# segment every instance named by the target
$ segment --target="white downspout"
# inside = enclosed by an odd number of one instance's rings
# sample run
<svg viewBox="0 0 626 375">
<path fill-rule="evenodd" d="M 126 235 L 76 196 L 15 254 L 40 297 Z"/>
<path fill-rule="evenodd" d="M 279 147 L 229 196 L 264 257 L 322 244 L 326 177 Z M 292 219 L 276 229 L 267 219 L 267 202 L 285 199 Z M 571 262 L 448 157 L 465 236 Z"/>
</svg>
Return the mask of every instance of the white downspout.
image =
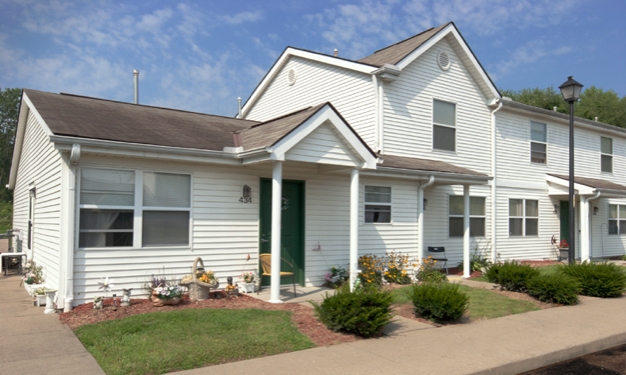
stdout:
<svg viewBox="0 0 626 375">
<path fill-rule="evenodd" d="M 78 144 L 73 144 L 69 160 L 69 165 L 67 201 L 66 211 L 67 217 L 66 244 L 65 250 L 66 252 L 66 272 L 65 285 L 64 312 L 68 312 L 72 310 L 74 297 L 73 292 L 73 270 L 74 260 L 75 238 L 76 212 L 76 182 L 77 166 L 80 160 L 81 154 L 81 146 Z"/>
<path fill-rule="evenodd" d="M 379 115 L 378 122 L 379 142 L 378 149 L 381 154 L 384 154 L 384 111 L 383 100 L 384 96 L 383 89 L 383 82 L 382 80 L 378 82 L 378 111 Z"/>
<path fill-rule="evenodd" d="M 350 177 L 350 263 L 349 267 L 350 271 L 350 292 L 354 291 L 354 287 L 357 279 L 358 271 L 358 243 L 359 197 L 359 169 L 352 169 Z"/>
<path fill-rule="evenodd" d="M 372 80 L 374 92 L 374 123 L 375 127 L 374 132 L 374 151 L 380 150 L 380 113 L 381 109 L 379 103 L 379 89 L 378 78 L 376 74 L 372 74 Z"/>
<path fill-rule="evenodd" d="M 502 108 L 502 101 L 498 100 L 499 103 L 497 108 L 491 112 L 491 172 L 492 176 L 491 191 L 491 243 L 492 247 L 491 256 L 491 261 L 496 262 L 497 249 L 496 251 L 497 241 L 497 194 L 496 183 L 497 179 L 496 150 L 496 118 L 495 114 Z"/>
<path fill-rule="evenodd" d="M 424 239 L 424 190 L 428 187 L 433 184 L 435 180 L 435 176 L 430 176 L 428 181 L 424 184 L 420 184 L 418 188 L 418 194 L 417 196 L 418 202 L 417 234 L 418 238 L 417 245 L 418 257 L 417 255 L 418 264 L 421 264 L 423 259 Z"/>
</svg>

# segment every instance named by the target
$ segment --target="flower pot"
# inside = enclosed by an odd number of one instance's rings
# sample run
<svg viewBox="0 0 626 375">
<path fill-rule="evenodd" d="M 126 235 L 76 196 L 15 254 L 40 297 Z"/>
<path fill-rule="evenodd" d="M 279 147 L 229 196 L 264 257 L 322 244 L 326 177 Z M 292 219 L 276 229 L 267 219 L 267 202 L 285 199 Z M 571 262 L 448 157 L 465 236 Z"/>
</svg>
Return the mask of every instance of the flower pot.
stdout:
<svg viewBox="0 0 626 375">
<path fill-rule="evenodd" d="M 34 295 L 33 298 L 34 305 L 38 307 L 45 306 L 46 302 L 46 296 L 45 294 L 43 295 Z"/>
<path fill-rule="evenodd" d="M 45 286 L 44 284 L 30 284 L 24 283 L 24 286 L 26 290 L 29 294 L 31 294 L 36 290 Z"/>
<path fill-rule="evenodd" d="M 246 293 L 244 294 L 250 293 L 254 293 L 255 289 L 256 283 L 245 283 L 241 282 L 237 284 L 239 288 L 240 293 Z"/>
<path fill-rule="evenodd" d="M 568 261 L 569 259 L 569 248 L 559 248 L 559 261 Z"/>
</svg>

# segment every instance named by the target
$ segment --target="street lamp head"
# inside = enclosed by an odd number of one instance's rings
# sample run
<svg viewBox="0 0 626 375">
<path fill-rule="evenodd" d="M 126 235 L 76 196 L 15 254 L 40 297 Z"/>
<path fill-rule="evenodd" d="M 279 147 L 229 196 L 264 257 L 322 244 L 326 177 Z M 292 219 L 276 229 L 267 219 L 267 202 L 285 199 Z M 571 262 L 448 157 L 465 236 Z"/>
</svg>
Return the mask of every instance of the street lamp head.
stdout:
<svg viewBox="0 0 626 375">
<path fill-rule="evenodd" d="M 566 102 L 572 102 L 577 101 L 580 96 L 581 88 L 582 90 L 583 85 L 573 79 L 573 76 L 569 76 L 567 81 L 560 86 L 559 88 L 563 97 Z"/>
</svg>

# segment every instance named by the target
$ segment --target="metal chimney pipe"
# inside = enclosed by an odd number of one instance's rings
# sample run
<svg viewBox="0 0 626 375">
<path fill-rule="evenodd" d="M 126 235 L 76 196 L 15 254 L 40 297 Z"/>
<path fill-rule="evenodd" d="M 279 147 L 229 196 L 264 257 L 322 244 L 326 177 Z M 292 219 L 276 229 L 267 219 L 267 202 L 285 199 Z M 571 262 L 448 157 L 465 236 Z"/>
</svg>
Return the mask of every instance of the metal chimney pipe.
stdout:
<svg viewBox="0 0 626 375">
<path fill-rule="evenodd" d="M 238 111 L 237 118 L 241 118 L 242 116 L 242 98 L 240 97 L 238 97 Z"/>
<path fill-rule="evenodd" d="M 338 57 L 338 52 L 339 52 L 337 48 L 335 48 L 333 52 L 334 56 L 334 57 Z"/>
<path fill-rule="evenodd" d="M 134 78 L 134 103 L 137 104 L 138 104 L 139 100 L 139 96 L 138 89 L 139 83 L 138 81 L 139 71 L 135 69 L 133 72 Z"/>
</svg>

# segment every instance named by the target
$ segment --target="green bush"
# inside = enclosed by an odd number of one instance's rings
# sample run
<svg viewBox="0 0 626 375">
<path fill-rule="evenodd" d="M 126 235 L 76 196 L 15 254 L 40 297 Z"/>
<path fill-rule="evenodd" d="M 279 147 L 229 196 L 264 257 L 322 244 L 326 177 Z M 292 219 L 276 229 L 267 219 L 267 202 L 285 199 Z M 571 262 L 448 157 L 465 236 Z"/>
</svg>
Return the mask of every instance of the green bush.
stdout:
<svg viewBox="0 0 626 375">
<path fill-rule="evenodd" d="M 527 281 L 527 291 L 529 295 L 533 296 L 539 300 L 544 302 L 568 305 L 573 305 L 578 303 L 578 295 L 581 290 L 581 284 L 575 279 L 567 275 L 555 274 L 551 274 L 547 275 L 541 275 L 534 277 Z"/>
<path fill-rule="evenodd" d="M 327 293 L 325 298 L 321 303 L 311 302 L 314 308 L 315 314 L 319 320 L 329 328 L 335 331 L 341 330 L 357 334 L 361 336 L 368 337 L 379 334 L 382 328 L 389 323 L 393 315 L 391 311 L 391 305 L 393 301 L 393 294 L 389 291 L 384 291 L 374 287 L 357 288 L 354 292 L 349 292 L 349 287 L 346 285 L 336 291 L 334 295 L 330 296 Z"/>
<path fill-rule="evenodd" d="M 620 297 L 626 289 L 626 273 L 621 267 L 611 263 L 584 263 L 580 264 L 570 264 L 559 268 L 559 274 L 567 275 L 572 277 L 580 282 L 582 289 L 581 294 L 594 297 L 611 298 Z"/>
<path fill-rule="evenodd" d="M 488 281 L 500 285 L 501 289 L 511 291 L 522 292 L 526 292 L 526 284 L 528 280 L 539 275 L 540 271 L 528 265 L 523 265 L 515 261 L 506 261 L 503 263 L 491 265 L 485 275 Z"/>
<path fill-rule="evenodd" d="M 443 273 L 441 269 L 437 267 L 437 260 L 432 259 L 432 256 L 427 256 L 429 257 L 423 259 L 417 270 L 416 275 L 417 280 L 424 283 L 431 282 L 435 282 L 435 283 L 448 281 L 447 276 Z"/>
<path fill-rule="evenodd" d="M 459 319 L 467 310 L 469 302 L 469 298 L 467 294 L 459 290 L 459 284 L 455 283 L 422 283 L 424 284 L 414 285 L 410 291 L 409 296 L 414 306 L 416 313 L 427 319 L 438 321 L 450 321 Z"/>
</svg>

